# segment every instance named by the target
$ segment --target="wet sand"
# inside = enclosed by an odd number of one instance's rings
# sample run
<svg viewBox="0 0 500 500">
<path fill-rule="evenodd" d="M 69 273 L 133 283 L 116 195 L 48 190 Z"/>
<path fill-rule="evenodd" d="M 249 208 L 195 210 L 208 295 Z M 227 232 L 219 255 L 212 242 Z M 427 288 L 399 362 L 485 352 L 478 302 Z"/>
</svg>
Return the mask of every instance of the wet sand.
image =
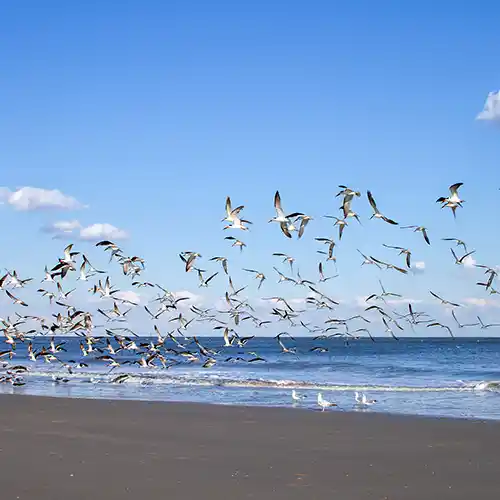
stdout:
<svg viewBox="0 0 500 500">
<path fill-rule="evenodd" d="M 0 489 L 2 500 L 19 499 L 53 500 L 176 499 L 317 499 L 362 500 L 366 499 L 423 500 L 498 499 L 500 494 L 500 423 L 446 419 L 420 418 L 360 413 L 322 412 L 287 409 L 234 407 L 196 404 L 64 399 L 23 396 L 0 395 L 0 461 L 2 471 Z"/>
</svg>

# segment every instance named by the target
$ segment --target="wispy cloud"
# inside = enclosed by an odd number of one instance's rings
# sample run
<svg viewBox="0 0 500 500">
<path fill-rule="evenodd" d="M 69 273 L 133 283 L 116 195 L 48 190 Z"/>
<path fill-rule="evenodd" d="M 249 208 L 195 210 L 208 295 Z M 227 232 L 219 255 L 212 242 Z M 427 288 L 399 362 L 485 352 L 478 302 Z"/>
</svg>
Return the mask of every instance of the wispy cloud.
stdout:
<svg viewBox="0 0 500 500">
<path fill-rule="evenodd" d="M 494 300 L 485 298 L 469 297 L 464 299 L 463 299 L 462 303 L 463 302 L 470 306 L 485 308 L 486 307 L 500 307 L 500 303 Z"/>
<path fill-rule="evenodd" d="M 500 121 L 500 91 L 496 91 L 488 93 L 486 100 L 483 111 L 480 112 L 476 117 L 477 120 Z"/>
<path fill-rule="evenodd" d="M 57 239 L 71 238 L 83 241 L 97 241 L 106 239 L 111 240 L 120 240 L 128 238 L 128 233 L 125 231 L 107 223 L 98 223 L 85 227 L 77 220 L 72 220 L 70 221 L 58 221 L 49 225 L 42 227 L 42 231 L 54 235 L 53 237 Z"/>
<path fill-rule="evenodd" d="M 85 208 L 84 205 L 74 198 L 65 194 L 58 190 L 50 190 L 26 186 L 18 189 L 14 192 L 5 187 L 0 187 L 0 203 L 12 206 L 15 210 L 22 211 L 32 211 L 50 209 L 71 210 Z"/>
<path fill-rule="evenodd" d="M 410 298 L 406 298 L 402 298 L 390 299 L 386 301 L 387 303 L 388 304 L 393 305 L 410 304 L 408 303 L 414 304 L 418 304 L 423 302 L 424 301 L 420 299 Z"/>
<path fill-rule="evenodd" d="M 119 299 L 135 304 L 140 304 L 141 300 L 141 296 L 137 293 L 133 291 L 122 290 L 113 295 L 118 299 Z"/>
<path fill-rule="evenodd" d="M 107 239 L 108 240 L 117 240 L 124 239 L 128 238 L 128 233 L 110 224 L 106 223 L 97 223 L 81 229 L 79 233 L 79 239 L 87 241 L 95 241 Z"/>
<path fill-rule="evenodd" d="M 426 267 L 426 263 L 423 261 L 417 261 L 412 264 L 411 271 L 414 274 L 423 274 L 425 271 Z"/>
<path fill-rule="evenodd" d="M 55 238 L 62 238 L 66 236 L 72 236 L 76 230 L 80 230 L 82 226 L 78 220 L 73 220 L 71 221 L 58 221 L 48 225 L 42 227 L 42 231 L 49 234 L 53 234 Z"/>
</svg>

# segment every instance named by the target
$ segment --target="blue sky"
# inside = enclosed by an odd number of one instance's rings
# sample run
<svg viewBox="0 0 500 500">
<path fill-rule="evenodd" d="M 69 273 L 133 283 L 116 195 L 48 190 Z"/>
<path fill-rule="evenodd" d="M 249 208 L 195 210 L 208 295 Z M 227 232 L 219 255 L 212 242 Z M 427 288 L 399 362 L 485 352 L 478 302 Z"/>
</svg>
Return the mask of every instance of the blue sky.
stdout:
<svg viewBox="0 0 500 500">
<path fill-rule="evenodd" d="M 362 228 L 351 222 L 338 249 L 339 278 L 324 288 L 337 299 L 354 300 L 377 290 L 377 278 L 409 298 L 423 298 L 430 288 L 457 298 L 493 299 L 476 286 L 477 270 L 457 268 L 442 237 L 463 237 L 476 252 L 476 261 L 498 265 L 494 212 L 500 193 L 498 120 L 475 121 L 489 92 L 500 88 L 500 71 L 496 63 L 500 41 L 497 21 L 500 8 L 495 2 L 461 5 L 451 1 L 410 3 L 386 2 L 169 2 L 39 2 L 33 1 L 4 3 L 0 20 L 0 57 L 3 62 L 0 165 L 1 185 L 13 191 L 26 186 L 59 190 L 87 208 L 22 210 L 6 202 L 0 209 L 4 235 L 0 253 L 2 266 L 39 277 L 44 265 L 52 262 L 65 244 L 40 230 L 49 223 L 78 220 L 82 227 L 108 223 L 130 235 L 122 244 L 130 252 L 148 260 L 148 277 L 174 290 L 198 291 L 196 274 L 185 275 L 177 255 L 181 250 L 197 250 L 205 257 L 228 255 L 237 283 L 249 280 L 240 267 L 260 268 L 269 276 L 262 294 L 305 295 L 298 287 L 285 291 L 274 282 L 272 251 L 294 254 L 304 277 L 315 277 L 319 247 L 312 238 L 337 234 L 321 216 L 338 212 L 337 184 L 346 184 L 364 192 L 354 208 L 362 217 Z M 412 247 L 415 260 L 425 262 L 425 272 L 407 277 L 360 267 L 356 249 L 398 262 L 398 258 L 382 248 L 381 243 Z M 267 220 L 273 216 L 272 198 L 278 188 L 287 211 L 302 211 L 314 217 L 302 241 L 288 241 Z M 249 246 L 241 255 L 225 241 L 220 222 L 227 194 L 236 205 L 245 204 L 244 216 L 254 222 L 251 233 L 241 237 Z M 428 249 L 417 235 L 369 219 L 370 209 L 363 194 L 371 189 L 382 211 L 402 224 L 428 225 L 433 245 Z M 465 203 L 456 220 L 434 202 L 453 183 L 461 181 Z M 225 282 L 220 275 L 211 292 L 214 298 L 223 293 Z M 76 244 L 93 255 L 92 243 L 81 241 Z M 202 268 L 219 270 L 204 260 Z"/>
</svg>

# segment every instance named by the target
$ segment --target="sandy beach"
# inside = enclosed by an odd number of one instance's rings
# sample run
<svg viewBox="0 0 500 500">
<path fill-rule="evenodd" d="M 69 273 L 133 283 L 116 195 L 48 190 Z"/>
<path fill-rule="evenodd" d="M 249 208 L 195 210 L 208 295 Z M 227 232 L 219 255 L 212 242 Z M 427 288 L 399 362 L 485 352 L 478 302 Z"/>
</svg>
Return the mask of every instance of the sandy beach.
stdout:
<svg viewBox="0 0 500 500">
<path fill-rule="evenodd" d="M 127 401 L 86 400 L 2 395 L 0 401 L 2 499 L 132 499 L 176 498 L 237 499 L 251 498 L 270 499 L 327 498 L 349 500 L 377 499 L 420 500 L 497 499 L 500 488 L 498 443 L 500 435 L 500 423 L 492 422 L 405 417 L 373 414 L 310 411 L 286 409 Z"/>
</svg>

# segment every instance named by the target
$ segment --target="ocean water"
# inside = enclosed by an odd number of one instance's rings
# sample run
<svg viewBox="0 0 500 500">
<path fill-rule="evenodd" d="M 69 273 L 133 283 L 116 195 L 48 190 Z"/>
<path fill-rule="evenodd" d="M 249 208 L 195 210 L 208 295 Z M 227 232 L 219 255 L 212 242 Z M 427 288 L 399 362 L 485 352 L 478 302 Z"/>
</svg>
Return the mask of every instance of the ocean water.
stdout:
<svg viewBox="0 0 500 500">
<path fill-rule="evenodd" d="M 337 403 L 338 407 L 327 411 L 361 411 L 471 418 L 500 419 L 500 339 L 443 339 L 359 340 L 346 344 L 340 339 L 319 341 L 308 338 L 282 339 L 288 347 L 295 346 L 296 353 L 283 353 L 274 338 L 254 338 L 244 347 L 222 347 L 221 338 L 199 337 L 203 347 L 217 351 L 213 356 L 218 362 L 210 368 L 202 368 L 203 361 L 190 362 L 172 352 L 163 353 L 166 358 L 179 363 L 167 368 L 143 368 L 136 364 L 126 364 L 110 371 L 105 362 L 96 360 L 96 356 L 110 354 L 106 351 L 82 356 L 79 345 L 81 338 L 56 338 L 56 342 L 64 342 L 65 352 L 56 353 L 58 359 L 47 363 L 41 357 L 31 362 L 27 355 L 27 342 L 17 344 L 14 359 L 3 358 L 2 376 L 15 365 L 25 366 L 29 371 L 20 374 L 25 385 L 15 386 L 10 383 L 0 383 L 0 393 L 9 393 L 84 398 L 130 399 L 157 401 L 182 401 L 261 406 L 276 406 L 317 410 L 317 393 L 321 390 L 325 399 Z M 355 405 L 354 391 L 363 392 L 377 403 L 363 409 Z M 133 351 L 120 351 L 114 358 L 121 362 L 138 360 L 139 355 Z M 88 367 L 74 368 L 71 375 L 61 362 L 86 363 Z M 49 338 L 36 338 L 32 340 L 35 351 L 49 344 Z M 199 352 L 192 340 L 180 338 L 188 351 Z M 306 397 L 295 405 L 291 397 L 292 388 Z M 233 358 L 252 359 L 256 354 L 266 360 L 250 363 Z M 113 382 L 120 374 L 130 374 L 122 383 Z M 327 352 L 310 351 L 316 345 L 328 348 Z M 156 338 L 141 338 L 135 342 L 155 342 Z M 169 340 L 164 347 L 181 349 Z M 96 347 L 105 348 L 104 342 Z"/>
</svg>

